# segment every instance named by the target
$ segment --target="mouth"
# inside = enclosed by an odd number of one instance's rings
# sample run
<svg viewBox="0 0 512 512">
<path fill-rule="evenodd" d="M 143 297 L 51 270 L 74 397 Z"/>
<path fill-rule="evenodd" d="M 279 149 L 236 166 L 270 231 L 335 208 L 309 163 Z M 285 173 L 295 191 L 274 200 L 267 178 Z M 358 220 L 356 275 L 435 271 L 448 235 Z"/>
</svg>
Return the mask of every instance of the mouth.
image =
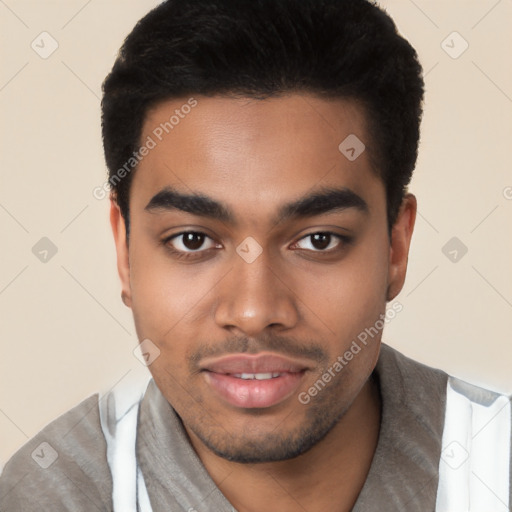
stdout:
<svg viewBox="0 0 512 512">
<path fill-rule="evenodd" d="M 201 369 L 207 384 L 214 393 L 225 402 L 238 408 L 246 409 L 271 407 L 283 402 L 295 393 L 309 367 L 306 362 L 271 354 L 245 355 L 232 355 L 217 359 L 204 362 Z"/>
<path fill-rule="evenodd" d="M 234 377 L 246 380 L 266 380 L 279 377 L 283 375 L 284 374 L 279 372 L 276 372 L 272 373 L 248 373 L 230 374 Z"/>
</svg>

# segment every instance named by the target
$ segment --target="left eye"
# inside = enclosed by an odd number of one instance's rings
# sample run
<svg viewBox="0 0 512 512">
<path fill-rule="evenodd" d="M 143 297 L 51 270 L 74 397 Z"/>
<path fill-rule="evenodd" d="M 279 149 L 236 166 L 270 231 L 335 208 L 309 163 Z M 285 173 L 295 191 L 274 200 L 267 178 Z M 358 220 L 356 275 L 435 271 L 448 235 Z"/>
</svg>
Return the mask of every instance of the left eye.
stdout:
<svg viewBox="0 0 512 512">
<path fill-rule="evenodd" d="M 319 252 L 325 252 L 338 246 L 342 242 L 342 237 L 328 232 L 320 232 L 308 235 L 299 240 L 295 245 L 300 249 L 304 249 Z"/>
<path fill-rule="evenodd" d="M 197 252 L 215 247 L 215 242 L 209 237 L 206 234 L 198 232 L 185 232 L 174 236 L 167 241 L 175 250 L 182 252 Z"/>
</svg>

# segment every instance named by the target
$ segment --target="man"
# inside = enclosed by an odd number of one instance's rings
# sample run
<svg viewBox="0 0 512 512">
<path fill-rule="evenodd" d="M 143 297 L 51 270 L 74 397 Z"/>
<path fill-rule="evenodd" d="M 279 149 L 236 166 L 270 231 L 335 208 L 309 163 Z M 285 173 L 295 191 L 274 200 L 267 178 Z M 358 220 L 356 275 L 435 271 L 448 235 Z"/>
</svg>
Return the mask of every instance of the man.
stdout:
<svg viewBox="0 0 512 512">
<path fill-rule="evenodd" d="M 420 66 L 415 53 L 382 10 L 363 0 L 170 0 L 150 12 L 130 33 L 104 86 L 102 131 L 112 193 L 111 218 L 124 303 L 133 310 L 135 326 L 152 379 L 139 383 L 123 383 L 107 394 L 91 397 L 49 425 L 17 453 L 6 466 L 0 482 L 1 510 L 236 511 L 498 511 L 510 509 L 510 400 L 467 384 L 410 360 L 381 343 L 383 326 L 401 307 L 395 299 L 403 286 L 416 211 L 416 198 L 406 191 L 416 160 L 423 89 Z M 43 470 L 30 456 L 38 445 L 59 455 Z"/>
</svg>

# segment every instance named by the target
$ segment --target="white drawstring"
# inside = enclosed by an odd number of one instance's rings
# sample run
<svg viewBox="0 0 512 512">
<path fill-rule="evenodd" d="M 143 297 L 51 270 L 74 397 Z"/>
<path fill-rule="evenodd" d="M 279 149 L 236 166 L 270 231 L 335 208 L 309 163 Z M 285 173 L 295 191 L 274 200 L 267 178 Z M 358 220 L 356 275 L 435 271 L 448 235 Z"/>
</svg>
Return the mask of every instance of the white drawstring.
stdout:
<svg viewBox="0 0 512 512">
<path fill-rule="evenodd" d="M 143 476 L 136 460 L 136 443 L 138 415 L 140 404 L 148 384 L 148 379 L 131 379 L 124 380 L 106 395 L 100 398 L 99 406 L 101 426 L 107 443 L 107 459 L 111 471 L 113 487 L 112 496 L 114 512 L 152 512 L 152 511 Z"/>
</svg>

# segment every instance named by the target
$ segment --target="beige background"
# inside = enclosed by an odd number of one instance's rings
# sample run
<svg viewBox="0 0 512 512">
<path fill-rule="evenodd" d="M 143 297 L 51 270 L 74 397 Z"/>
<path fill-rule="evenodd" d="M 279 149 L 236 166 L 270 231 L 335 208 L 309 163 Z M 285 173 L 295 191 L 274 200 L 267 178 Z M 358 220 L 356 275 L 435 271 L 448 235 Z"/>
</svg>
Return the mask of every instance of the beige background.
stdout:
<svg viewBox="0 0 512 512">
<path fill-rule="evenodd" d="M 129 310 L 122 305 L 114 258 L 114 249 L 107 220 L 108 203 L 94 198 L 91 191 L 105 181 L 99 122 L 100 86 L 126 33 L 158 1 L 64 0 L 45 1 L 1 0 L 0 137 L 0 233 L 0 343 L 0 468 L 12 453 L 46 424 L 98 389 L 109 389 L 128 374 L 147 371 L 131 353 L 137 344 Z M 419 213 L 406 286 L 399 297 L 404 309 L 387 327 L 383 339 L 413 358 L 479 384 L 508 393 L 512 392 L 510 331 L 512 327 L 512 175 L 511 171 L 512 77 L 509 54 L 511 46 L 512 0 L 444 1 L 423 0 L 382 0 L 401 30 L 418 51 L 425 70 L 427 91 L 420 157 L 411 190 L 418 195 Z M 45 60 L 30 46 L 46 30 L 60 47 Z M 44 264 L 31 250 L 43 236 L 49 238 L 59 251 Z M 453 263 L 441 250 L 455 236 L 469 251 Z M 455 60 L 441 46 L 445 39 L 444 47 L 455 56 L 468 42 L 469 48 Z"/>
</svg>

